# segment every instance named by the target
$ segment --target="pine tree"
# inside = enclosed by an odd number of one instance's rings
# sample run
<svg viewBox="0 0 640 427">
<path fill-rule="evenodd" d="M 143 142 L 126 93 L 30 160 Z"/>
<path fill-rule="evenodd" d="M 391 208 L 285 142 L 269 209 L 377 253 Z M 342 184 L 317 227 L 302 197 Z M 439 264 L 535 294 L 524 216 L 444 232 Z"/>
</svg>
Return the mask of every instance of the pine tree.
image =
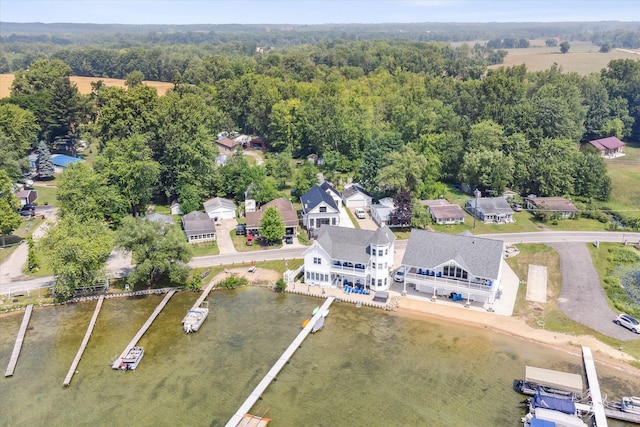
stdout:
<svg viewBox="0 0 640 427">
<path fill-rule="evenodd" d="M 51 157 L 51 154 L 45 142 L 41 140 L 38 147 L 38 152 L 36 164 L 37 176 L 39 180 L 50 180 L 54 178 L 54 168 Z"/>
</svg>

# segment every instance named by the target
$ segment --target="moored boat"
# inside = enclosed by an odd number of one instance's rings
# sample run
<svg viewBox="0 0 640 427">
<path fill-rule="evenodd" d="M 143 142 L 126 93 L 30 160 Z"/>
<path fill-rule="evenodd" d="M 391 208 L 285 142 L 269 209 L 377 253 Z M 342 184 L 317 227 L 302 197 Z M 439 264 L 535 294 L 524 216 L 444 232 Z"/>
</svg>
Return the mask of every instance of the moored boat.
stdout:
<svg viewBox="0 0 640 427">
<path fill-rule="evenodd" d="M 320 309 L 322 307 L 318 306 L 312 311 L 312 316 L 315 316 Z"/>
<path fill-rule="evenodd" d="M 302 323 L 302 328 L 305 328 L 307 326 L 311 319 L 305 319 Z"/>
<path fill-rule="evenodd" d="M 119 367 L 120 370 L 135 370 L 140 362 L 144 354 L 144 350 L 143 347 L 135 346 L 137 347 L 132 347 L 129 351 L 126 356 L 121 359 Z"/>
<path fill-rule="evenodd" d="M 311 333 L 315 333 L 321 329 L 324 325 L 324 320 L 325 318 L 321 316 L 317 320 L 311 331 Z"/>
<path fill-rule="evenodd" d="M 629 413 L 636 414 L 640 415 L 640 397 L 631 396 L 627 397 L 623 397 L 621 401 L 621 410 Z"/>
<path fill-rule="evenodd" d="M 327 317 L 329 313 L 329 309 L 327 309 L 322 313 L 322 317 Z"/>
<path fill-rule="evenodd" d="M 514 380 L 513 386 L 515 391 L 519 392 L 526 395 L 533 396 L 537 393 L 544 395 L 562 398 L 566 398 L 575 399 L 577 393 L 570 391 L 547 386 L 543 386 L 533 382 L 524 380 Z"/>
<path fill-rule="evenodd" d="M 189 333 L 198 331 L 201 326 L 208 315 L 209 310 L 208 308 L 200 307 L 201 308 L 192 309 L 188 310 L 186 316 L 182 319 L 183 329 L 185 333 Z"/>
</svg>

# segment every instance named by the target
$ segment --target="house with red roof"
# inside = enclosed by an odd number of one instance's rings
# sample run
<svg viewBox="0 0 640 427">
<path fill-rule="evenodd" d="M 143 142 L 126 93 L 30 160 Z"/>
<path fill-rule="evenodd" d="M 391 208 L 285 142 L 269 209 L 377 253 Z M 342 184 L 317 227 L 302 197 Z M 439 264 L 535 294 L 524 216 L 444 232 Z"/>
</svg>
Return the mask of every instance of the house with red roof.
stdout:
<svg viewBox="0 0 640 427">
<path fill-rule="evenodd" d="M 586 143 L 598 149 L 602 157 L 607 158 L 613 158 L 625 155 L 624 154 L 624 142 L 620 141 L 616 136 L 604 138 L 590 141 Z"/>
</svg>

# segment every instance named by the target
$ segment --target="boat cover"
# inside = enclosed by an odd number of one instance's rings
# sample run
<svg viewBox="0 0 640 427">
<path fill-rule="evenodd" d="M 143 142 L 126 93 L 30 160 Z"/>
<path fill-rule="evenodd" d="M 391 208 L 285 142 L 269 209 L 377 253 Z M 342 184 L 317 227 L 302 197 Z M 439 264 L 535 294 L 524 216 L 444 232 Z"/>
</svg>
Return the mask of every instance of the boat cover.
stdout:
<svg viewBox="0 0 640 427">
<path fill-rule="evenodd" d="M 556 423 L 552 421 L 543 420 L 539 419 L 531 419 L 529 425 L 531 427 L 556 427 Z"/>
<path fill-rule="evenodd" d="M 572 415 L 576 413 L 576 409 L 575 405 L 573 401 L 568 399 L 563 399 L 550 396 L 543 395 L 536 393 L 532 400 L 532 404 L 533 408 L 541 408 L 553 410 Z"/>
</svg>

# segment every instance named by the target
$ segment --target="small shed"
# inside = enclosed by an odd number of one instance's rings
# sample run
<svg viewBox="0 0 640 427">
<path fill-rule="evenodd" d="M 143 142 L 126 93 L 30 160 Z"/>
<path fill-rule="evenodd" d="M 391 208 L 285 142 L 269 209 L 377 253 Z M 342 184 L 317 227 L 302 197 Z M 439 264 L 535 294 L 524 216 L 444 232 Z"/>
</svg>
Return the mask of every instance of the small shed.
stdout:
<svg viewBox="0 0 640 427">
<path fill-rule="evenodd" d="M 174 215 L 182 215 L 183 213 L 180 205 L 176 200 L 172 201 L 170 206 L 171 214 Z"/>
<path fill-rule="evenodd" d="M 21 190 L 17 192 L 16 191 L 15 196 L 19 199 L 21 207 L 22 206 L 26 206 L 24 205 L 29 204 L 34 203 L 38 196 L 38 194 L 36 190 Z"/>
</svg>

